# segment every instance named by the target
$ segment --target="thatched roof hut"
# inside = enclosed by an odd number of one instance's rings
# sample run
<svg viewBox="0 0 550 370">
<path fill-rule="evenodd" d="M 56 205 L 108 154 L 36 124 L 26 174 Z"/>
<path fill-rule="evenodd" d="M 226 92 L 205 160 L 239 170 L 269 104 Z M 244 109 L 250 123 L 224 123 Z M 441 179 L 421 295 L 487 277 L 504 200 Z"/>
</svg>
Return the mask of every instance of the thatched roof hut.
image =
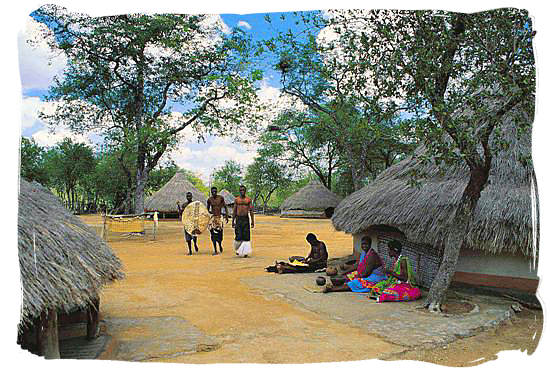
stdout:
<svg viewBox="0 0 550 370">
<path fill-rule="evenodd" d="M 235 200 L 235 196 L 225 189 L 224 189 L 219 192 L 219 193 L 224 199 L 225 203 L 229 206 L 234 204 Z"/>
<path fill-rule="evenodd" d="M 416 158 L 426 150 L 421 145 L 414 155 L 392 166 L 379 175 L 372 183 L 348 196 L 337 207 L 332 218 L 335 229 L 356 235 L 374 230 L 400 234 L 400 238 L 425 247 L 440 255 L 453 221 L 453 216 L 468 181 L 469 172 L 465 164 L 447 168 L 443 174 L 434 163 L 425 164 Z M 474 216 L 474 220 L 466 237 L 463 250 L 470 250 L 470 262 L 482 264 L 480 256 L 503 255 L 521 257 L 525 277 L 533 275 L 527 258 L 536 252 L 533 235 L 533 222 L 537 228 L 537 217 L 536 184 L 532 165 L 523 159 L 531 159 L 531 142 L 530 131 L 518 138 L 513 113 L 503 117 L 502 135 L 510 144 L 509 148 L 500 152 L 493 159 L 488 184 L 482 192 Z M 419 187 L 409 185 L 410 170 L 425 174 Z M 494 273 L 502 273 L 502 268 L 496 267 Z M 525 114 L 522 119 L 533 119 Z"/>
<path fill-rule="evenodd" d="M 18 222 L 18 238 L 19 260 L 22 289 L 22 300 L 21 319 L 19 327 L 21 333 L 46 311 L 52 309 L 60 313 L 68 313 L 80 309 L 86 309 L 91 304 L 97 305 L 101 289 L 108 283 L 124 277 L 121 262 L 106 243 L 89 227 L 67 210 L 51 192 L 37 183 L 29 183 L 21 178 L 20 184 Z"/>
<path fill-rule="evenodd" d="M 318 180 L 314 179 L 304 187 L 284 201 L 281 207 L 281 217 L 319 218 L 330 217 L 334 208 L 339 204 L 342 198 L 338 195 L 333 193 L 329 190 Z"/>
<path fill-rule="evenodd" d="M 437 166 L 433 163 L 425 165 L 413 156 L 392 166 L 378 176 L 375 181 L 344 199 L 335 210 L 332 220 L 335 229 L 349 233 L 357 233 L 375 225 L 385 225 L 399 229 L 411 241 L 437 246 L 442 244 L 449 232 L 454 213 L 469 178 L 469 173 L 465 165 L 445 169 L 445 174 L 439 174 Z M 494 157 L 488 185 L 482 192 L 475 212 L 474 221 L 465 241 L 467 247 L 493 253 L 506 252 L 519 252 L 525 255 L 533 255 L 532 198 L 535 181 L 532 165 L 522 165 L 519 158 L 531 158 L 531 141 L 530 134 L 526 134 L 518 141 L 515 129 L 511 125 L 507 125 L 505 134 L 511 145 L 508 150 L 500 152 L 498 156 Z M 411 170 L 427 174 L 418 187 L 408 185 Z M 417 150 L 417 155 L 423 151 L 422 147 Z"/>
<path fill-rule="evenodd" d="M 178 213 L 176 202 L 185 203 L 186 201 L 186 193 L 191 192 L 193 196 L 193 201 L 198 201 L 203 202 L 206 206 L 206 196 L 187 180 L 186 175 L 182 172 L 177 172 L 165 185 L 152 195 L 146 199 L 144 207 L 146 211 L 152 211 L 156 210 L 162 213 Z"/>
</svg>

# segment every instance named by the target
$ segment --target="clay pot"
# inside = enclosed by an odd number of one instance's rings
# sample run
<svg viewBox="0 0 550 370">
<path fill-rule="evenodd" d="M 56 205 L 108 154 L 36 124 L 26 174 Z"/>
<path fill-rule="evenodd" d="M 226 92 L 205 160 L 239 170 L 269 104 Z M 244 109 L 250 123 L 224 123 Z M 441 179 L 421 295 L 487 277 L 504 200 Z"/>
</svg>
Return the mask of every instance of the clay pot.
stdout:
<svg viewBox="0 0 550 370">
<path fill-rule="evenodd" d="M 324 277 L 320 276 L 316 278 L 316 284 L 319 286 L 324 286 L 326 283 L 326 279 Z"/>
</svg>

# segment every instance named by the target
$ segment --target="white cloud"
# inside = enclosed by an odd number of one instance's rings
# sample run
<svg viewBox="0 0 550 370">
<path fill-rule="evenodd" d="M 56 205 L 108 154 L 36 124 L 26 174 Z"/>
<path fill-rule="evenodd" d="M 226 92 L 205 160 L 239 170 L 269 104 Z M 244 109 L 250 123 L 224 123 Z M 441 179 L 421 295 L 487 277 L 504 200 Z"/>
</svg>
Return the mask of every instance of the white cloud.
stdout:
<svg viewBox="0 0 550 370">
<path fill-rule="evenodd" d="M 70 138 L 73 142 L 82 143 L 87 145 L 91 145 L 93 144 L 88 135 L 76 134 L 72 133 L 71 131 L 64 127 L 56 127 L 55 132 L 50 132 L 48 128 L 44 127 L 43 129 L 33 134 L 32 137 L 38 145 L 43 146 L 50 147 L 55 145 L 60 142 L 66 138 Z"/>
<path fill-rule="evenodd" d="M 36 97 L 23 98 L 21 108 L 22 108 L 21 117 L 22 122 L 21 126 L 23 130 L 32 127 L 36 124 L 41 122 L 38 117 L 38 113 L 40 108 L 44 103 L 40 101 L 40 98 Z"/>
<path fill-rule="evenodd" d="M 66 65 L 66 58 L 62 55 L 56 53 L 48 46 L 48 42 L 53 36 L 52 34 L 44 24 L 36 21 L 29 16 L 25 29 L 18 34 L 19 65 L 22 85 L 23 89 L 47 89 L 52 82 L 54 76 L 61 74 Z"/>
<path fill-rule="evenodd" d="M 244 21 L 240 20 L 242 21 L 239 21 L 237 26 L 240 27 L 241 27 L 245 28 L 249 30 L 253 28 L 252 27 L 248 22 Z"/>
<path fill-rule="evenodd" d="M 176 150 L 172 151 L 170 156 L 178 166 L 194 172 L 207 184 L 210 180 L 210 176 L 216 169 L 220 167 L 228 160 L 233 160 L 242 165 L 243 169 L 253 162 L 257 149 L 255 145 L 248 145 L 237 143 L 230 137 L 207 136 L 205 143 L 191 145 L 187 144 L 180 144 Z"/>
<path fill-rule="evenodd" d="M 229 34 L 231 31 L 230 27 L 225 23 L 219 14 L 210 14 L 205 16 L 205 19 L 200 23 L 207 29 L 211 28 L 209 29 L 220 31 L 224 33 L 225 34 Z"/>
<path fill-rule="evenodd" d="M 65 126 L 61 125 L 55 127 L 53 132 L 47 124 L 39 118 L 39 113 L 53 114 L 59 103 L 55 102 L 46 102 L 42 101 L 37 97 L 25 97 L 22 101 L 21 110 L 22 129 L 38 128 L 39 129 L 30 136 L 41 146 L 52 146 L 66 138 L 70 138 L 74 141 L 90 145 L 94 142 L 91 138 L 94 133 L 89 131 L 87 134 L 74 134 Z"/>
<path fill-rule="evenodd" d="M 299 99 L 288 95 L 283 95 L 279 89 L 268 84 L 266 80 L 262 80 L 258 94 L 260 102 L 265 106 L 263 113 L 265 118 L 261 124 L 261 128 L 264 129 L 275 120 L 278 115 L 286 110 L 291 109 L 300 111 L 304 111 L 306 108 Z"/>
</svg>

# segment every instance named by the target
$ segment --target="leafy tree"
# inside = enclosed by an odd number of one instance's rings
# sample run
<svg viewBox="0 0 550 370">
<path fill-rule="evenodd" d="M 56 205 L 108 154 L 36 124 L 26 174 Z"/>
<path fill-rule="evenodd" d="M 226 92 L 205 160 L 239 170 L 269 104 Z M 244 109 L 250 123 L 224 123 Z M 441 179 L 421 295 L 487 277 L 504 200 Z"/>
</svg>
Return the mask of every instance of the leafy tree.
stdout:
<svg viewBox="0 0 550 370">
<path fill-rule="evenodd" d="M 276 161 L 283 162 L 287 165 L 297 170 L 301 168 L 306 168 L 314 173 L 325 186 L 330 190 L 332 186 L 332 174 L 338 166 L 338 158 L 337 148 L 330 132 L 320 125 L 303 124 L 306 119 L 303 112 L 287 111 L 279 115 L 275 121 L 271 132 L 265 133 L 260 137 L 260 142 L 264 150 L 270 152 L 270 156 Z"/>
<path fill-rule="evenodd" d="M 132 186 L 131 177 L 128 177 L 124 169 L 118 154 L 113 152 L 100 153 L 94 173 L 94 182 L 98 196 L 101 200 L 103 206 L 106 206 L 109 213 L 116 213 L 122 209 L 124 213 L 129 214 L 131 208 L 129 203 L 132 199 L 127 197 L 131 192 Z M 123 165 L 128 167 L 132 164 L 128 162 Z"/>
<path fill-rule="evenodd" d="M 48 179 L 44 164 L 44 149 L 37 144 L 33 139 L 28 139 L 22 136 L 21 140 L 20 155 L 20 175 L 29 182 L 36 181 L 44 185 L 48 185 Z"/>
<path fill-rule="evenodd" d="M 238 194 L 239 190 L 239 186 L 241 185 L 243 180 L 242 175 L 242 168 L 240 164 L 233 160 L 227 160 L 220 168 L 216 169 L 213 173 L 213 186 L 216 186 L 219 190 L 224 189 L 228 190 L 231 194 Z"/>
<path fill-rule="evenodd" d="M 244 33 L 237 30 L 227 36 L 208 24 L 206 15 L 143 15 L 139 14 L 96 17 L 72 13 L 53 5 L 46 5 L 32 15 L 50 27 L 56 37 L 48 39 L 51 47 L 64 53 L 69 63 L 62 79 L 57 79 L 50 89 L 48 100 L 60 102 L 54 114 L 41 116 L 52 125 L 64 124 L 76 132 L 96 131 L 104 137 L 105 141 L 126 153 L 132 153 L 135 157 L 135 206 L 138 213 L 143 211 L 145 191 L 150 173 L 165 153 L 176 145 L 181 132 L 187 127 L 193 126 L 200 134 L 215 131 L 231 132 L 230 127 L 242 126 L 244 121 L 253 126 L 256 118 L 254 107 L 256 99 L 254 82 L 262 78 L 261 72 L 249 69 L 250 41 Z"/>
<path fill-rule="evenodd" d="M 44 158 L 46 171 L 53 187 L 61 194 L 63 195 L 67 203 L 67 207 L 73 210 L 77 210 L 78 197 L 77 190 L 77 186 L 83 186 L 85 177 L 94 171 L 96 164 L 92 149 L 87 145 L 80 143 L 74 143 L 70 138 L 66 138 L 55 146 L 46 152 Z"/>
<path fill-rule="evenodd" d="M 258 154 L 253 163 L 248 166 L 246 170 L 245 181 L 251 194 L 253 194 L 253 200 L 255 205 L 259 198 L 262 200 L 264 213 L 271 197 L 276 190 L 287 186 L 290 182 L 290 176 L 285 166 L 274 160 L 269 151 L 260 149 Z"/>
<path fill-rule="evenodd" d="M 376 147 L 382 142 L 394 141 L 399 142 L 398 130 L 393 128 L 399 125 L 399 112 L 407 107 L 385 97 L 372 87 L 372 77 L 367 73 L 357 73 L 356 45 L 342 42 L 341 38 L 332 39 L 321 32 L 332 24 L 319 12 L 295 13 L 300 18 L 304 30 L 298 34 L 288 31 L 264 42 L 265 50 L 276 55 L 279 61 L 276 66 L 281 75 L 281 91 L 285 94 L 296 98 L 309 109 L 301 119 L 301 123 L 295 120 L 294 125 L 313 124 L 323 126 L 322 131 L 327 133 L 334 148 L 339 152 L 339 159 L 348 164 L 355 191 L 364 186 L 366 180 L 375 171 L 368 161 Z M 368 65 L 368 60 L 375 57 L 365 53 L 361 55 L 363 64 Z"/>
<path fill-rule="evenodd" d="M 502 149 L 509 145 L 503 137 L 502 118 L 506 116 L 513 117 L 518 135 L 529 134 L 534 112 L 535 72 L 532 42 L 534 34 L 531 21 L 526 11 L 514 9 L 499 9 L 475 14 L 463 14 L 434 11 L 336 11 L 327 22 L 337 32 L 337 38 L 350 52 L 349 66 L 359 76 L 375 72 L 374 84 L 383 97 L 407 102 L 419 119 L 414 133 L 425 145 L 425 152 L 419 159 L 426 162 L 432 161 L 441 165 L 441 171 L 461 164 L 469 169 L 469 178 L 452 223 L 452 229 L 444 243 L 443 259 L 425 305 L 431 310 L 438 311 L 455 271 L 459 253 L 472 222 L 479 198 L 487 183 L 494 159 Z M 527 118 L 523 115 L 518 112 L 527 112 Z"/>
</svg>

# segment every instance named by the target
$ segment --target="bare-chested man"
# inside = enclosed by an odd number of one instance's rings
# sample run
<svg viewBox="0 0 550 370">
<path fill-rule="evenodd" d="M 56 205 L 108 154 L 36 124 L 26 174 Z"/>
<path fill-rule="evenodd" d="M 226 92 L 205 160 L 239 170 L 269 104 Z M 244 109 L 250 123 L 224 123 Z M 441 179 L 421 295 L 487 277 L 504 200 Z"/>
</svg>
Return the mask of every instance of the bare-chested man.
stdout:
<svg viewBox="0 0 550 370">
<path fill-rule="evenodd" d="M 217 194 L 217 188 L 212 186 L 211 191 L 212 196 L 207 200 L 207 207 L 208 211 L 212 214 L 212 218 L 210 226 L 211 240 L 213 244 L 214 250 L 213 255 L 217 255 L 217 242 L 219 245 L 220 253 L 223 253 L 222 240 L 223 242 L 223 224 L 221 220 L 222 214 L 221 212 L 223 207 L 225 210 L 225 214 L 224 216 L 226 224 L 228 221 L 228 211 L 223 197 Z"/>
<path fill-rule="evenodd" d="M 195 251 L 198 252 L 197 240 L 197 236 L 189 234 L 184 228 L 184 232 L 186 243 L 187 241 L 189 251 L 188 255 L 192 255 L 191 242 L 191 240 L 193 240 Z M 183 212 L 187 205 L 188 205 L 193 202 L 192 197 L 192 193 L 187 191 L 186 196 L 187 202 L 185 203 L 181 206 L 179 200 L 176 202 L 178 209 L 179 217 L 180 221 L 182 220 L 182 216 Z"/>
<path fill-rule="evenodd" d="M 254 216 L 252 204 L 252 200 L 246 196 L 246 187 L 242 184 L 239 189 L 240 196 L 236 196 L 233 211 L 232 226 L 235 230 L 235 240 L 234 247 L 237 255 L 240 255 L 238 251 L 242 244 L 246 243 L 246 245 L 250 250 L 250 228 L 254 228 Z M 242 257 L 248 257 L 247 252 Z M 250 213 L 250 219 L 248 218 Z"/>
</svg>

